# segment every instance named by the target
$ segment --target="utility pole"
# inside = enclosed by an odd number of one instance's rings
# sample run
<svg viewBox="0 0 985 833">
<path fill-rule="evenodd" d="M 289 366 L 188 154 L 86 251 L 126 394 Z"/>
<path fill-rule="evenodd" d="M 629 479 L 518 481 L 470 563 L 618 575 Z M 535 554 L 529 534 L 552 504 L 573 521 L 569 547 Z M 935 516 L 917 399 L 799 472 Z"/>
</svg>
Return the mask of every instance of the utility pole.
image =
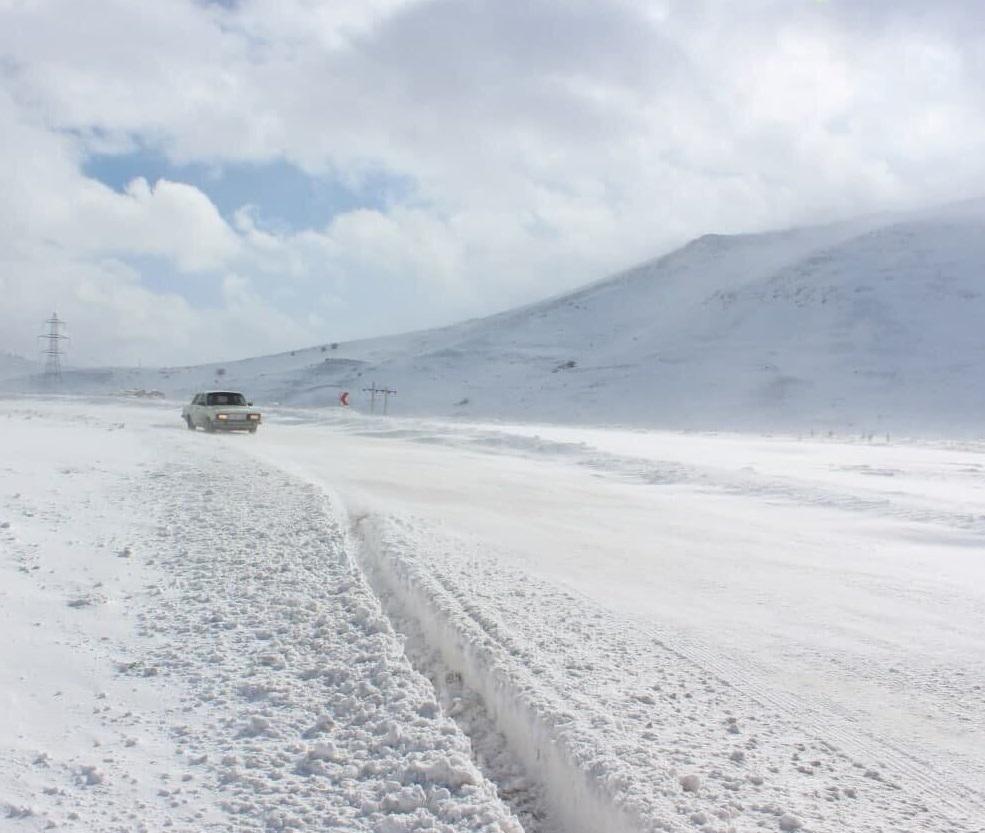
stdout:
<svg viewBox="0 0 985 833">
<path fill-rule="evenodd" d="M 374 381 L 369 388 L 361 389 L 371 394 L 371 413 L 375 413 L 375 406 L 377 395 L 382 395 L 383 399 L 383 414 L 386 415 L 388 410 L 388 399 L 390 395 L 395 395 L 398 391 L 384 387 L 378 389 Z"/>
<path fill-rule="evenodd" d="M 68 341 L 69 337 L 60 331 L 66 326 L 64 321 L 58 318 L 57 313 L 53 313 L 51 317 L 46 321 L 47 331 L 37 337 L 42 341 L 41 354 L 45 357 L 44 364 L 44 379 L 49 382 L 60 382 L 62 370 L 61 358 L 64 354 L 61 346 L 63 341 Z"/>
</svg>

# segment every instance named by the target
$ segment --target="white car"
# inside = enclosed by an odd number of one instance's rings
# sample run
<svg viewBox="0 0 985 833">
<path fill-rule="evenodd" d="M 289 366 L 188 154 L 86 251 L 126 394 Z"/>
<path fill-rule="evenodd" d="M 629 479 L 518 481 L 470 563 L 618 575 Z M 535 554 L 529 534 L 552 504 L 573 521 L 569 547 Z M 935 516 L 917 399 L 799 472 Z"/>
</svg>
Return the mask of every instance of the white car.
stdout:
<svg viewBox="0 0 985 833">
<path fill-rule="evenodd" d="M 253 407 L 253 403 L 246 400 L 242 393 L 227 391 L 207 391 L 195 395 L 189 404 L 183 407 L 182 416 L 189 430 L 195 430 L 198 426 L 211 433 L 220 430 L 237 430 L 255 433 L 261 421 L 261 413 Z"/>
</svg>

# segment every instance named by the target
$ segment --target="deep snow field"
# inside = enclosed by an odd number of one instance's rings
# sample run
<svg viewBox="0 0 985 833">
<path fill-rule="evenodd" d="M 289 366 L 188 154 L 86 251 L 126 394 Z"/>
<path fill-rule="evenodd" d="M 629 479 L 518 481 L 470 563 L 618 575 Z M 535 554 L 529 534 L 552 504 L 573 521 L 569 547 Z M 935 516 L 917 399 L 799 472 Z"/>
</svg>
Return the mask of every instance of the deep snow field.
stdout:
<svg viewBox="0 0 985 833">
<path fill-rule="evenodd" d="M 0 399 L 0 830 L 165 830 L 526 831 L 530 833 L 664 831 L 983 831 L 985 822 L 985 442 L 916 442 L 892 436 L 761 436 L 385 419 L 329 410 L 277 410 L 257 435 L 216 436 L 184 430 L 175 404 L 98 399 Z"/>
</svg>

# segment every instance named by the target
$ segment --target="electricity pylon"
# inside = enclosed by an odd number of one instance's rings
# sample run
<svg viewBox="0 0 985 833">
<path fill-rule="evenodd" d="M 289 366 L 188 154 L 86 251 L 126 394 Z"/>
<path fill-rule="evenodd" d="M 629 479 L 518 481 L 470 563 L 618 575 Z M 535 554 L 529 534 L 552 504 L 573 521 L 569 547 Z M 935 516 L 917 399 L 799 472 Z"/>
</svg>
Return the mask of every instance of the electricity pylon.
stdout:
<svg viewBox="0 0 985 833">
<path fill-rule="evenodd" d="M 62 342 L 68 341 L 69 337 L 61 332 L 65 326 L 65 322 L 58 318 L 57 313 L 53 313 L 51 317 L 45 323 L 48 328 L 46 332 L 38 336 L 39 340 L 43 340 L 41 352 L 44 357 L 44 380 L 53 382 L 60 381 L 62 372 L 61 359 L 64 354 L 62 348 Z"/>
</svg>

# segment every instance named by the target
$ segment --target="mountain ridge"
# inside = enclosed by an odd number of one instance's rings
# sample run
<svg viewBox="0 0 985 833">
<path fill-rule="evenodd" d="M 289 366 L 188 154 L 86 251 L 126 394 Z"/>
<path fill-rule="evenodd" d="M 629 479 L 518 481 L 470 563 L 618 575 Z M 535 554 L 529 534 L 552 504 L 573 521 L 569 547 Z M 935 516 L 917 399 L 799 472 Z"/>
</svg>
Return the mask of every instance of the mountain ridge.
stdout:
<svg viewBox="0 0 985 833">
<path fill-rule="evenodd" d="M 262 357 L 182 368 L 104 370 L 65 375 L 66 392 L 111 392 L 110 388 L 156 388 L 176 398 L 217 384 L 247 389 L 257 400 L 309 406 L 333 405 L 342 389 L 358 393 L 374 381 L 400 390 L 393 404 L 397 413 L 477 419 L 504 419 L 698 429 L 974 431 L 985 409 L 985 329 L 979 325 L 985 310 L 985 200 L 940 209 L 744 235 L 706 234 L 667 254 L 568 292 L 495 314 L 429 330 L 319 346 Z"/>
</svg>

